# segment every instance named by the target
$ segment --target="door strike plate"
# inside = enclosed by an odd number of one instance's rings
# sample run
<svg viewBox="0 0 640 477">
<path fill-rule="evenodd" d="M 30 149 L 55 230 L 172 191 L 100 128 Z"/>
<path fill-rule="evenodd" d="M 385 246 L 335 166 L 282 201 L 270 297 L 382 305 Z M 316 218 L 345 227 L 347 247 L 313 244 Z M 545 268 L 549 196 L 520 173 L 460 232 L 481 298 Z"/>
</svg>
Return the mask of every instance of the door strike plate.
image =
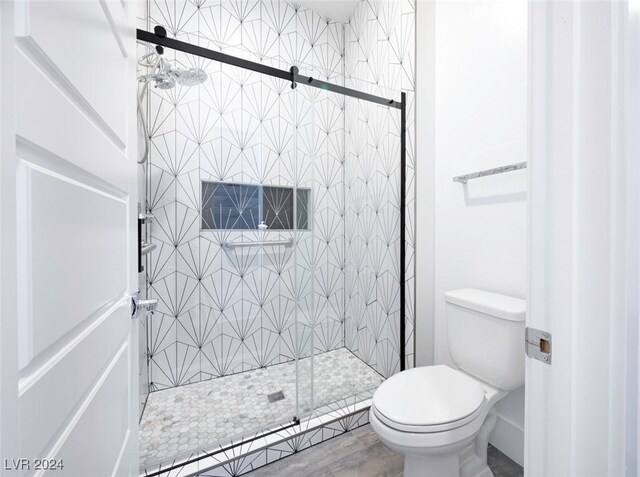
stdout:
<svg viewBox="0 0 640 477">
<path fill-rule="evenodd" d="M 526 351 L 527 356 L 539 360 L 546 364 L 551 364 L 552 358 L 552 337 L 551 333 L 533 328 L 527 327 L 525 331 Z"/>
</svg>

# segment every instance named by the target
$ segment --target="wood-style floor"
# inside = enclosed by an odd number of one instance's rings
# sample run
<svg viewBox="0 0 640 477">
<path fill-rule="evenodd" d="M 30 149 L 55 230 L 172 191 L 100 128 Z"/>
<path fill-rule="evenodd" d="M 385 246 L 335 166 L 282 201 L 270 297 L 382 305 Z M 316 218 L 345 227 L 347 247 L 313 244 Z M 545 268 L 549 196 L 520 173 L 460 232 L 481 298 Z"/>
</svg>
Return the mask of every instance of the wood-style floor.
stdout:
<svg viewBox="0 0 640 477">
<path fill-rule="evenodd" d="M 403 460 L 401 456 L 388 448 L 380 442 L 370 425 L 366 425 L 303 451 L 246 474 L 244 477 L 401 477 L 403 473 Z M 495 477 L 523 477 L 523 468 L 490 445 L 488 457 L 488 463 L 493 472 Z"/>
</svg>

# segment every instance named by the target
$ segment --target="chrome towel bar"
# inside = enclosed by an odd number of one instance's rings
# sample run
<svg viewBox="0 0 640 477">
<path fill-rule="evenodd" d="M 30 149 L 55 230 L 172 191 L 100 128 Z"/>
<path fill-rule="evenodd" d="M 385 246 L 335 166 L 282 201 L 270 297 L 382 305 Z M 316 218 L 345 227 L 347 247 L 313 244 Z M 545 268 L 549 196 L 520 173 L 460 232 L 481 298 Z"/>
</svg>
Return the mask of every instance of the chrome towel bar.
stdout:
<svg viewBox="0 0 640 477">
<path fill-rule="evenodd" d="M 466 184 L 468 180 L 498 174 L 509 172 L 526 168 L 528 164 L 525 162 L 517 163 L 485 170 L 464 175 L 454 177 L 452 181 Z"/>
<path fill-rule="evenodd" d="M 289 247 L 293 246 L 293 239 L 287 239 L 289 240 L 269 241 L 241 242 L 231 242 L 229 241 L 221 242 L 222 247 L 229 248 L 251 247 L 260 246 L 280 246 Z"/>
</svg>

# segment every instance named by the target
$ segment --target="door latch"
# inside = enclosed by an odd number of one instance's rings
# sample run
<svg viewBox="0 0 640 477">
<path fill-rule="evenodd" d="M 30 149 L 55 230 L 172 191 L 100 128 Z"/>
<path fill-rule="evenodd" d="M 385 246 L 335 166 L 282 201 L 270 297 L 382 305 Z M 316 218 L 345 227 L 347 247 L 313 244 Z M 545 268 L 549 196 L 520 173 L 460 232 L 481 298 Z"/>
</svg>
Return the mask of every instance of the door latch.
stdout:
<svg viewBox="0 0 640 477">
<path fill-rule="evenodd" d="M 552 337 L 551 333 L 533 328 L 527 327 L 525 330 L 526 352 L 527 356 L 539 360 L 546 364 L 551 364 L 552 359 Z"/>
</svg>

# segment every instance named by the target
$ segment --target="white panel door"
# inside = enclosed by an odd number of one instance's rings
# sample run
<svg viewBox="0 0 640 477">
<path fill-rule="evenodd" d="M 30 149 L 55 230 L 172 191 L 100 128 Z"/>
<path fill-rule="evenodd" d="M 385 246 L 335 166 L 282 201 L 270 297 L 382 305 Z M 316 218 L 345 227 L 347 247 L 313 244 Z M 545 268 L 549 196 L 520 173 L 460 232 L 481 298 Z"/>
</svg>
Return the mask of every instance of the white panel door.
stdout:
<svg viewBox="0 0 640 477">
<path fill-rule="evenodd" d="M 529 149 L 529 280 L 527 325 L 552 333 L 552 365 L 531 358 L 527 359 L 525 443 L 525 475 L 532 477 L 597 477 L 638 475 L 626 465 L 636 456 L 627 454 L 624 431 L 627 425 L 625 366 L 638 373 L 634 365 L 625 363 L 626 328 L 637 330 L 637 316 L 626 315 L 626 302 L 639 292 L 626 287 L 629 258 L 637 255 L 637 241 L 629 241 L 627 167 L 638 159 L 627 157 L 627 2 L 542 2 L 531 0 L 529 4 Z"/>
<path fill-rule="evenodd" d="M 3 325 L 8 330 L 15 319 L 13 344 L 2 348 L 2 359 L 17 368 L 13 384 L 10 371 L 3 375 L 3 386 L 15 386 L 15 400 L 10 395 L 2 404 L 14 410 L 15 422 L 2 420 L 2 436 L 16 439 L 11 455 L 3 455 L 2 469 L 7 475 L 106 476 L 137 476 L 137 378 L 138 348 L 135 323 L 130 317 L 130 294 L 137 288 L 136 251 L 137 228 L 135 90 L 135 3 L 118 0 L 26 0 L 3 6 L 3 26 L 14 8 L 15 20 L 10 45 L 4 31 L 2 48 L 13 47 L 5 56 L 16 80 L 11 88 L 3 88 L 3 102 L 12 102 L 13 118 L 3 115 L 3 119 L 14 128 L 15 150 L 2 168 L 2 185 L 14 191 L 2 195 L 3 231 L 3 259 L 12 256 L 7 269 L 3 269 L 3 280 L 16 283 L 13 290 L 3 290 Z M 50 459 L 54 467 L 48 471 L 36 468 L 36 459 Z M 12 301 L 16 304 L 14 317 L 4 315 Z"/>
</svg>

